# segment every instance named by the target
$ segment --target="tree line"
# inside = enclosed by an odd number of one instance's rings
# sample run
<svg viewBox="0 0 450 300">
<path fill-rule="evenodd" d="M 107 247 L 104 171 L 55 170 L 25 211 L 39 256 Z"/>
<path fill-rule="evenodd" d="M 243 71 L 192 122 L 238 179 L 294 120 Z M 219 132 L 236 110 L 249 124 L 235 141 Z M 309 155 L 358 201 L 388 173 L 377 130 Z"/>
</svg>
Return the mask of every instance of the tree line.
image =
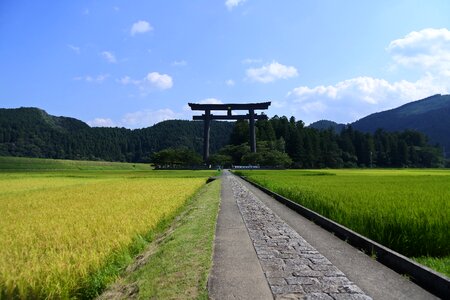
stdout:
<svg viewBox="0 0 450 300">
<path fill-rule="evenodd" d="M 425 135 L 416 131 L 390 132 L 378 130 L 373 134 L 360 132 L 347 125 L 341 132 L 336 132 L 332 129 L 322 130 L 306 127 L 303 122 L 291 118 L 275 116 L 268 120 L 260 120 L 256 121 L 257 153 L 251 153 L 248 143 L 249 137 L 248 121 L 226 122 L 213 122 L 211 128 L 211 156 L 207 164 L 224 166 L 239 165 L 252 165 L 299 168 L 342 168 L 365 167 L 441 167 L 445 164 L 440 147 L 429 145 Z M 176 166 L 200 164 L 203 139 L 203 122 L 175 120 L 162 122 L 148 128 L 132 130 L 123 128 L 92 128 L 80 121 L 72 118 L 50 116 L 44 111 L 33 108 L 22 108 L 18 109 L 0 109 L 0 155 L 69 159 L 78 159 L 135 162 L 153 162 L 160 165 Z"/>
<path fill-rule="evenodd" d="M 379 129 L 373 134 L 365 133 L 355 130 L 350 126 L 346 126 L 341 132 L 337 133 L 332 129 L 322 130 L 306 127 L 302 121 L 296 121 L 294 117 L 289 118 L 276 116 L 271 119 L 257 122 L 257 140 L 266 142 L 271 148 L 287 153 L 292 160 L 291 166 L 297 168 L 327 168 L 380 167 L 443 167 L 444 161 L 440 147 L 429 145 L 426 136 L 420 132 L 409 130 L 398 132 L 389 132 Z M 242 122 L 238 122 L 231 135 L 231 144 L 235 145 L 242 144 L 248 131 L 248 126 Z"/>
<path fill-rule="evenodd" d="M 249 127 L 248 122 L 244 120 L 236 122 L 230 136 L 229 144 L 220 149 L 209 158 L 208 165 L 230 167 L 234 165 L 254 165 L 274 167 L 313 168 L 362 168 L 379 167 L 392 168 L 415 167 L 441 167 L 445 164 L 440 147 L 428 145 L 426 136 L 420 132 L 409 130 L 398 132 L 389 132 L 379 129 L 373 134 L 360 132 L 349 126 L 344 127 L 339 133 L 332 129 L 320 130 L 304 126 L 303 121 L 296 121 L 294 117 L 289 118 L 276 116 L 268 120 L 260 120 L 256 122 L 257 153 L 251 153 L 249 145 Z M 155 154 L 153 162 L 157 165 L 176 166 L 192 164 L 195 153 L 186 156 L 186 149 L 171 149 L 171 151 L 164 151 Z M 196 160 L 202 160 L 198 154 Z M 185 162 L 179 157 L 186 157 Z"/>
</svg>

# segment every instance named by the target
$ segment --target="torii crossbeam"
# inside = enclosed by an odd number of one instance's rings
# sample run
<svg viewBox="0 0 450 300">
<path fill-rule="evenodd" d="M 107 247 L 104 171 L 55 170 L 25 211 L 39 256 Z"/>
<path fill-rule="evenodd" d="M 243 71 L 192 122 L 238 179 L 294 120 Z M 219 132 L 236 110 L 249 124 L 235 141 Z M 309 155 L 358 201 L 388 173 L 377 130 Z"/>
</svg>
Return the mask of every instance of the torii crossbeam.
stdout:
<svg viewBox="0 0 450 300">
<path fill-rule="evenodd" d="M 256 152 L 255 120 L 266 120 L 267 116 L 263 114 L 259 115 L 255 113 L 255 110 L 265 110 L 270 106 L 271 102 L 265 102 L 261 103 L 233 104 L 205 104 L 187 103 L 193 111 L 205 111 L 201 116 L 193 116 L 193 120 L 204 120 L 204 133 L 203 156 L 205 163 L 209 156 L 209 148 L 210 126 L 211 120 L 241 120 L 248 119 L 250 124 L 250 146 L 252 152 Z M 248 110 L 249 113 L 244 115 L 233 115 L 232 110 Z M 218 111 L 227 111 L 227 115 L 214 115 L 210 112 L 215 110 Z"/>
</svg>

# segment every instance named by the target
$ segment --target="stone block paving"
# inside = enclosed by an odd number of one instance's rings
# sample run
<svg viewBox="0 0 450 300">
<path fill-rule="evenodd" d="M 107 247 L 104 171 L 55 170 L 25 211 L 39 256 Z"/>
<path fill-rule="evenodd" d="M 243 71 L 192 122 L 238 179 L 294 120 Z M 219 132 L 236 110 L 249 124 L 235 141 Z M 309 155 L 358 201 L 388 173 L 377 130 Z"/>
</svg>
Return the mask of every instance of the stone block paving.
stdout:
<svg viewBox="0 0 450 300">
<path fill-rule="evenodd" d="M 368 296 L 327 259 L 308 243 L 295 231 L 274 213 L 243 185 L 235 178 L 231 178 L 232 191 L 244 220 L 263 270 L 275 299 L 291 299 L 338 300 L 347 299 L 362 300 L 373 299 Z"/>
</svg>

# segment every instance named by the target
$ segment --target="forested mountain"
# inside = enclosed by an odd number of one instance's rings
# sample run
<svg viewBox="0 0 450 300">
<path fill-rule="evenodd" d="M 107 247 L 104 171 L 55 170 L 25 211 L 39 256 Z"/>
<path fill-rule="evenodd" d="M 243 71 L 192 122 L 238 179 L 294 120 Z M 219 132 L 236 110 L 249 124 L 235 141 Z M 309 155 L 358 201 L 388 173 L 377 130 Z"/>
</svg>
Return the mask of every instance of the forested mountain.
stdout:
<svg viewBox="0 0 450 300">
<path fill-rule="evenodd" d="M 447 157 L 450 157 L 450 95 L 439 95 L 439 94 L 424 99 L 408 103 L 404 105 L 394 109 L 372 114 L 357 121 L 351 124 L 353 128 L 361 131 L 373 133 L 380 128 L 389 131 L 400 131 L 408 129 L 418 131 L 427 135 L 431 143 L 438 143 L 446 148 Z"/>
<path fill-rule="evenodd" d="M 249 137 L 248 121 L 228 122 L 211 122 L 211 155 L 210 164 L 251 164 L 287 166 L 300 168 L 381 167 L 438 167 L 444 165 L 441 148 L 428 145 L 426 135 L 416 131 L 389 132 L 384 130 L 377 130 L 373 133 L 364 133 L 348 126 L 338 132 L 331 128 L 320 130 L 310 127 L 305 127 L 303 122 L 291 118 L 275 116 L 268 120 L 256 121 L 257 153 L 251 153 L 248 145 Z M 177 120 L 165 121 L 148 128 L 132 130 L 123 128 L 90 127 L 83 122 L 72 118 L 50 116 L 45 111 L 35 108 L 19 108 L 17 109 L 0 109 L 0 155 L 74 159 L 140 162 L 150 161 L 155 152 L 170 148 L 187 148 L 201 154 L 203 142 L 203 123 L 199 121 L 187 121 Z M 182 150 L 174 153 L 190 153 Z"/>
<path fill-rule="evenodd" d="M 332 129 L 337 133 L 339 133 L 344 129 L 346 125 L 344 124 L 337 123 L 333 121 L 325 120 L 320 120 L 310 124 L 308 127 L 313 128 L 320 130 L 327 130 L 331 128 Z"/>
<path fill-rule="evenodd" d="M 428 142 L 434 144 L 438 144 L 442 147 L 441 151 L 445 152 L 448 159 L 450 156 L 450 95 L 440 95 L 439 94 L 420 100 L 408 103 L 397 108 L 372 114 L 352 123 L 346 125 L 327 120 L 321 120 L 310 124 L 308 127 L 320 130 L 326 130 L 331 128 L 338 133 L 347 126 L 351 126 L 356 130 L 374 134 L 378 128 L 390 132 L 395 132 L 407 130 L 414 130 L 425 134 L 428 138 Z"/>
<path fill-rule="evenodd" d="M 398 132 L 389 132 L 382 130 L 378 130 L 373 134 L 354 130 L 352 126 L 348 126 L 338 133 L 331 129 L 321 130 L 304 126 L 303 121 L 296 121 L 294 117 L 289 118 L 275 116 L 269 120 L 257 122 L 258 129 L 257 133 L 259 142 L 264 142 L 270 147 L 287 153 L 293 162 L 292 166 L 303 168 L 320 168 L 329 167 L 333 168 L 350 167 L 438 167 L 444 164 L 441 149 L 428 144 L 426 136 L 420 132 L 409 130 Z M 246 129 L 243 125 L 236 125 L 231 136 L 231 143 L 240 144 L 239 138 L 233 141 L 233 137 L 246 136 L 235 132 Z"/>
<path fill-rule="evenodd" d="M 90 127 L 85 123 L 73 118 L 51 116 L 41 109 L 33 108 L 19 108 L 17 109 L 0 109 L 0 155 L 52 158 L 79 159 L 138 162 L 143 161 L 148 161 L 152 153 L 170 147 L 176 148 L 187 147 L 201 153 L 203 134 L 203 125 L 201 121 L 193 121 L 175 120 L 165 121 L 148 128 L 132 130 L 123 128 L 116 128 Z M 212 122 L 211 129 L 210 151 L 214 153 L 228 142 L 234 124 L 227 122 Z"/>
</svg>

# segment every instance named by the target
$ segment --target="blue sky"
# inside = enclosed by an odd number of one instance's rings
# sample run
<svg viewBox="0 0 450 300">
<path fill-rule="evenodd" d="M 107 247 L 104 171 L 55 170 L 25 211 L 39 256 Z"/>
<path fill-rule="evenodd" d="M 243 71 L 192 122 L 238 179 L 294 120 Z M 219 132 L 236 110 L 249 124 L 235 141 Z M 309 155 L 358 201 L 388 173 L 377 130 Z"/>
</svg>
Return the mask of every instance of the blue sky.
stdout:
<svg viewBox="0 0 450 300">
<path fill-rule="evenodd" d="M 96 1 L 37 1 L 3 0 L 0 5 L 0 107 L 39 107 L 51 114 L 75 117 L 95 126 L 145 127 L 166 119 L 192 119 L 192 113 L 187 107 L 187 102 L 208 103 L 235 103 L 273 101 L 267 115 L 292 115 L 308 124 L 323 118 L 348 123 L 371 113 L 387 109 L 437 93 L 448 94 L 450 89 L 450 1 L 429 0 L 425 1 L 296 0 L 273 1 L 265 0 Z"/>
</svg>

